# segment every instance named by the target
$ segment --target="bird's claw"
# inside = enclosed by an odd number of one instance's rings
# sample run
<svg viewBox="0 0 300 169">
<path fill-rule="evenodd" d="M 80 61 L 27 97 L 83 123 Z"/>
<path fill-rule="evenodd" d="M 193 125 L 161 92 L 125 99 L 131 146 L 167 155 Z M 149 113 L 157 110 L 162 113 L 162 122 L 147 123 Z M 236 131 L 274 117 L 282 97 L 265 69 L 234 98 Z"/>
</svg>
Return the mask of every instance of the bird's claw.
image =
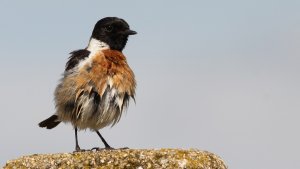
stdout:
<svg viewBox="0 0 300 169">
<path fill-rule="evenodd" d="M 101 148 L 99 147 L 95 147 L 90 150 L 93 151 L 93 150 L 97 151 L 110 150 L 116 150 L 114 148 L 110 147 Z"/>
<path fill-rule="evenodd" d="M 125 150 L 130 149 L 128 147 L 118 148 L 117 149 L 110 147 L 101 148 L 97 147 L 95 147 L 90 150 L 92 151 L 94 150 L 97 151 L 112 150 Z"/>
<path fill-rule="evenodd" d="M 79 149 L 75 149 L 77 150 L 73 151 L 73 153 L 84 152 L 89 151 L 91 150 Z"/>
</svg>

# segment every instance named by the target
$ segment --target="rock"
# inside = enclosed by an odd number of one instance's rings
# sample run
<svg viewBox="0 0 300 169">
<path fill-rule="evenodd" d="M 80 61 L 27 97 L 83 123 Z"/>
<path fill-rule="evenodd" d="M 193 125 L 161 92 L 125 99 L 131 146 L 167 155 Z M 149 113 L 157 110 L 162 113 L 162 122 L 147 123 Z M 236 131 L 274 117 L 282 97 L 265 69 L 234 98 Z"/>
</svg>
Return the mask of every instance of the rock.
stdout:
<svg viewBox="0 0 300 169">
<path fill-rule="evenodd" d="M 71 153 L 49 154 L 37 154 L 21 157 L 17 159 L 8 161 L 4 167 L 4 169 L 16 169 L 23 168 L 40 169 L 44 168 L 48 169 L 73 168 L 111 168 L 146 169 L 157 168 L 168 168 L 172 169 L 177 168 L 215 169 L 227 169 L 225 163 L 217 156 L 209 152 L 192 149 L 188 150 L 174 149 L 156 149 L 152 150 L 144 149 L 124 149 L 122 150 L 113 150 L 91 151 Z"/>
</svg>

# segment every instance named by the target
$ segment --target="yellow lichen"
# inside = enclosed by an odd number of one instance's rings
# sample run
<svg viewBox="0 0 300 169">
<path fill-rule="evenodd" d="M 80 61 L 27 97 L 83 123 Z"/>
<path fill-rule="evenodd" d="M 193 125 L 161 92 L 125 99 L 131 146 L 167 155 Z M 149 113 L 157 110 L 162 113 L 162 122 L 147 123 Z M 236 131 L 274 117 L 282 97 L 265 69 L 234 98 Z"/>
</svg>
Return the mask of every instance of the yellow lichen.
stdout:
<svg viewBox="0 0 300 169">
<path fill-rule="evenodd" d="M 137 169 L 166 168 L 197 168 L 202 169 L 206 168 L 215 169 L 226 169 L 226 166 L 222 160 L 217 156 L 213 154 L 206 151 L 194 150 L 171 149 L 149 150 L 127 149 L 125 150 L 106 150 L 95 152 L 90 151 L 86 152 L 74 153 L 52 154 L 45 154 L 25 156 L 15 160 L 8 161 L 4 167 L 5 169 L 22 168 L 83 168 L 81 169 L 90 168 L 96 168 L 100 169 L 109 168 L 126 168 L 130 169 L 133 168 Z"/>
</svg>

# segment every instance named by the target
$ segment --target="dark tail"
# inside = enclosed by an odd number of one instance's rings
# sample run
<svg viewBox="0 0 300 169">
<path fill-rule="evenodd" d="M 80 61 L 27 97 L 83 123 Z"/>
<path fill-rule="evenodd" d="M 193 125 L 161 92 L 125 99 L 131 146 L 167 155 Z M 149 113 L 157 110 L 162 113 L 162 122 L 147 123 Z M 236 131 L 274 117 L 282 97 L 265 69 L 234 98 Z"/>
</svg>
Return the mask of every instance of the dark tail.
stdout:
<svg viewBox="0 0 300 169">
<path fill-rule="evenodd" d="M 39 127 L 43 127 L 41 128 L 46 127 L 47 129 L 51 129 L 57 126 L 61 121 L 58 120 L 58 116 L 56 115 L 52 115 L 52 116 L 43 121 L 39 123 Z"/>
</svg>

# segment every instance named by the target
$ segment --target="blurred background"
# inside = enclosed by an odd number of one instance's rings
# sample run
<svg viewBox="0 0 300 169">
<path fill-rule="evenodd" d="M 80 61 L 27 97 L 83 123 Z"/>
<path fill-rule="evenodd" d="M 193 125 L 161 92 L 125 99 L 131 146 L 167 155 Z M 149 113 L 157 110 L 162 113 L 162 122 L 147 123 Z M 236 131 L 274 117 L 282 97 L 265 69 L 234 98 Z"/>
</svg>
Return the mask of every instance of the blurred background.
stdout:
<svg viewBox="0 0 300 169">
<path fill-rule="evenodd" d="M 47 153 L 72 152 L 75 147 L 74 131 L 71 125 L 62 124 L 51 130 L 39 128 L 37 124 L 54 113 L 53 93 L 69 56 L 69 52 L 86 47 L 95 23 L 100 19 L 107 16 L 117 16 L 125 19 L 138 34 L 130 38 L 124 52 L 130 65 L 135 73 L 138 84 L 136 102 L 131 102 L 128 111 L 114 128 L 106 128 L 100 131 L 112 147 L 148 148 L 194 148 L 211 151 L 221 156 L 231 169 L 300 168 L 299 158 L 300 146 L 299 122 L 300 114 L 300 0 L 251 0 L 246 1 L 230 0 L 206 1 L 202 0 L 186 1 L 157 0 L 147 1 L 130 0 L 126 1 L 52 1 L 30 0 L 26 1 L 2 0 L 0 4 L 0 75 L 1 79 L 0 96 L 1 111 L 0 126 L 0 166 L 4 165 L 7 160 L 30 154 Z M 90 148 L 103 145 L 96 134 L 87 130 L 79 133 L 79 142 L 82 148 Z"/>
</svg>

